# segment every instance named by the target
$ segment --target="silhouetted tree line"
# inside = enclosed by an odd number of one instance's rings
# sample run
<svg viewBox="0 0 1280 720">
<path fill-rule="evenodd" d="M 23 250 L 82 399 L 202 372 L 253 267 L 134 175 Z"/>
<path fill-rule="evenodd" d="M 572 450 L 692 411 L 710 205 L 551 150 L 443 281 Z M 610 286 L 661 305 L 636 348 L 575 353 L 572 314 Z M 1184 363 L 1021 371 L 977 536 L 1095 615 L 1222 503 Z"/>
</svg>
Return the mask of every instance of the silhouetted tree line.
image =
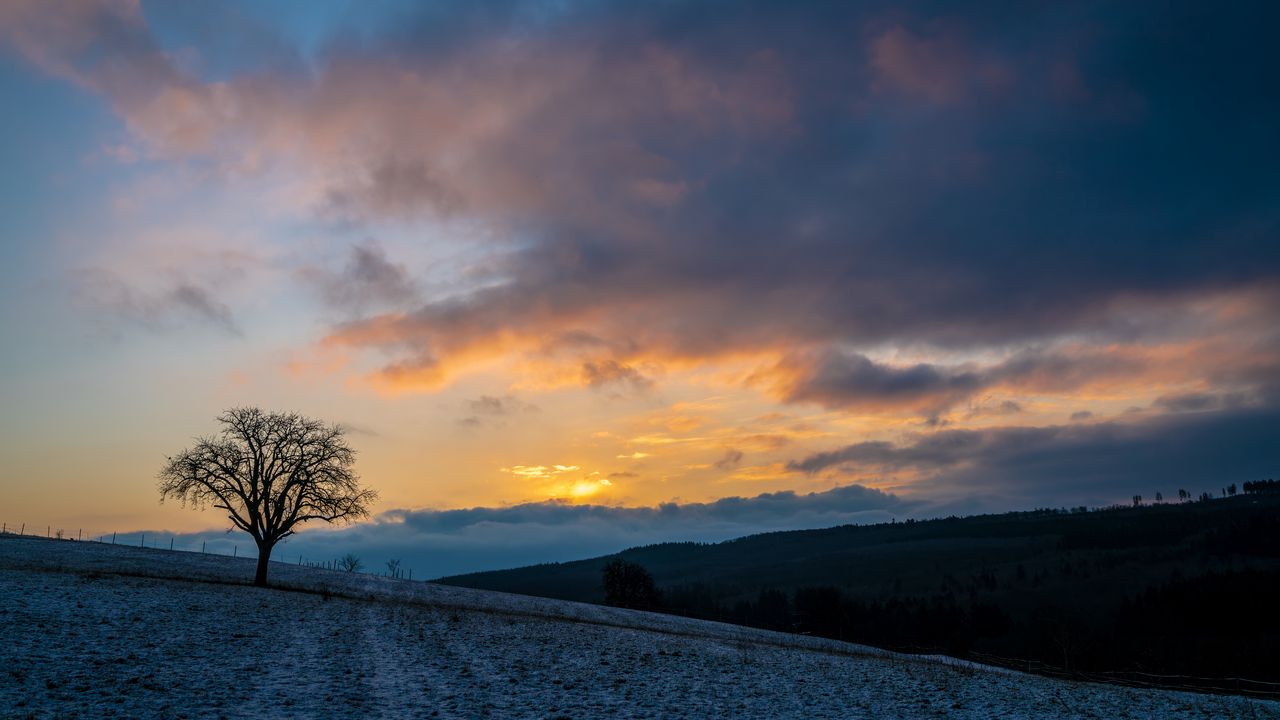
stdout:
<svg viewBox="0 0 1280 720">
<path fill-rule="evenodd" d="M 1166 583 L 1151 586 L 1123 602 L 1117 619 L 1099 639 L 1089 664 L 1101 668 L 1119 659 L 1134 667 L 1157 668 L 1159 672 L 1194 675 L 1207 673 L 1219 676 L 1274 680 L 1280 676 L 1280 608 L 1280 572 L 1252 569 L 1211 572 L 1193 578 L 1174 573 Z"/>
<path fill-rule="evenodd" d="M 1242 491 L 1246 494 L 1273 494 L 1280 493 L 1280 481 L 1273 479 L 1253 481 L 1247 481 L 1242 484 Z"/>
<path fill-rule="evenodd" d="M 665 612 L 768 629 L 814 635 L 897 650 L 943 652 L 962 659 L 972 652 L 1035 661 L 1077 673 L 1138 669 L 1158 673 L 1280 679 L 1280 577 L 1280 572 L 1248 569 L 1184 579 L 1175 573 L 1167 582 L 1150 586 L 1116 605 L 1052 604 L 1022 604 L 1010 598 L 966 599 L 954 592 L 876 599 L 857 598 L 831 586 L 803 586 L 790 593 L 777 589 L 761 589 L 753 599 L 722 603 L 715 589 L 700 583 L 667 588 Z"/>
</svg>

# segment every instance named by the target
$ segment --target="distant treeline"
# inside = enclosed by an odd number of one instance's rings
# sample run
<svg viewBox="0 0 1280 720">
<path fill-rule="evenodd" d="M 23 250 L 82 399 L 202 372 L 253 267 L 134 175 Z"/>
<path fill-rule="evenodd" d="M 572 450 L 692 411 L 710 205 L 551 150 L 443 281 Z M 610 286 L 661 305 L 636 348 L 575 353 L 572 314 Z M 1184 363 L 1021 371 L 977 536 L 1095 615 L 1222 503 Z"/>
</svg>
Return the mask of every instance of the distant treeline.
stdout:
<svg viewBox="0 0 1280 720">
<path fill-rule="evenodd" d="M 1280 681 L 1280 531 L 1280 482 L 1245 482 L 1239 495 L 1229 486 L 1221 500 L 1157 504 L 1092 511 L 1077 508 L 764 534 L 718 544 L 672 543 L 632 549 L 615 556 L 445 579 L 452 584 L 595 602 L 605 600 L 602 567 L 623 560 L 651 576 L 655 592 L 633 606 L 777 630 L 812 634 L 899 650 L 1016 658 L 1074 672 L 1128 671 Z M 649 588 L 632 568 L 626 582 Z"/>
<path fill-rule="evenodd" d="M 853 596 L 831 586 L 804 586 L 790 592 L 763 588 L 754 599 L 721 604 L 714 589 L 701 585 L 682 585 L 665 592 L 663 609 L 672 613 L 783 631 L 804 633 L 909 652 L 941 652 L 963 658 L 974 652 L 1035 662 L 1080 673 L 1138 669 L 1167 674 L 1280 679 L 1280 619 L 1274 611 L 1280 601 L 1280 571 L 1250 569 L 1214 571 L 1192 578 L 1172 577 L 1133 596 L 1122 596 L 1118 607 L 1093 609 L 1068 602 L 1027 604 L 992 593 L 972 593 L 961 582 L 957 591 L 870 600 Z M 998 591 L 998 581 L 990 575 L 973 579 Z M 1017 587 L 1005 589 L 1010 596 L 1020 592 Z"/>
<path fill-rule="evenodd" d="M 1247 481 L 1242 484 L 1242 489 L 1245 494 L 1263 494 L 1280 493 L 1280 481 L 1273 479 L 1267 479 L 1269 480 Z"/>
</svg>

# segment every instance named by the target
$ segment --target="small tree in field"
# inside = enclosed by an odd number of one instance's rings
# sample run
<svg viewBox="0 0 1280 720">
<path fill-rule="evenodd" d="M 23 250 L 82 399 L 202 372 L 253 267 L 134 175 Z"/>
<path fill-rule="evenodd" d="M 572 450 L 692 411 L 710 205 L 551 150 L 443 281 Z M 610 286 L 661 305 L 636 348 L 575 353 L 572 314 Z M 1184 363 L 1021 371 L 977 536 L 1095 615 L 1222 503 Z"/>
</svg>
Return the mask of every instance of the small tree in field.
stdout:
<svg viewBox="0 0 1280 720">
<path fill-rule="evenodd" d="M 338 566 L 341 570 L 352 573 L 362 570 L 364 566 L 360 558 L 354 554 L 348 553 L 338 560 Z"/>
<path fill-rule="evenodd" d="M 657 609 L 660 605 L 660 595 L 652 576 L 643 566 L 620 559 L 611 560 L 602 569 L 602 583 L 604 587 L 606 604 L 617 607 L 640 609 Z"/>
<path fill-rule="evenodd" d="M 234 527 L 250 534 L 259 548 L 254 585 L 265 586 L 270 555 L 276 544 L 293 534 L 298 525 L 315 520 L 330 522 L 353 520 L 368 516 L 368 507 L 377 497 L 373 490 L 361 488 L 353 469 L 355 451 L 346 444 L 343 428 L 290 413 L 269 413 L 257 408 L 234 408 L 223 413 L 218 419 L 222 426 L 220 434 L 199 438 L 194 446 L 168 458 L 158 477 L 161 499 L 176 498 L 195 507 L 211 506 L 226 511 Z"/>
</svg>

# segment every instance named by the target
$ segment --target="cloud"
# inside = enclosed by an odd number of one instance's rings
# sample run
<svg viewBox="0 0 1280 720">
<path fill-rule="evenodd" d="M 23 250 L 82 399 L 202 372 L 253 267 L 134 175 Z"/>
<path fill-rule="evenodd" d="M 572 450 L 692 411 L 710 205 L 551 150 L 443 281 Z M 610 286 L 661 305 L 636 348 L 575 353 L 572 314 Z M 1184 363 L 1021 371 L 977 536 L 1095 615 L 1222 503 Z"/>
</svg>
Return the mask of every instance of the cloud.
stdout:
<svg viewBox="0 0 1280 720">
<path fill-rule="evenodd" d="M 1212 393 L 1185 393 L 1183 394 L 1161 396 L 1155 400 L 1154 406 L 1168 412 L 1194 412 L 1211 410 L 1239 405 L 1248 399 L 1241 393 L 1218 394 Z"/>
<path fill-rule="evenodd" d="M 519 1 L 494 12 L 444 8 L 370 23 L 361 40 L 334 39 L 305 73 L 291 60 L 211 83 L 189 72 L 158 46 L 137 4 L 73 3 L 62 16 L 19 2 L 1 20 L 10 45 L 40 66 L 104 95 L 156 156 L 203 159 L 221 169 L 285 166 L 331 211 L 353 219 L 463 218 L 501 239 L 484 259 L 497 281 L 422 303 L 411 312 L 380 315 L 334 327 L 331 342 L 392 353 L 383 380 L 436 388 L 462 356 L 532 351 L 551 338 L 581 331 L 631 351 L 587 359 L 583 380 L 638 382 L 635 360 L 668 357 L 702 359 L 800 346 L 865 348 L 887 342 L 972 350 L 1072 337 L 1139 338 L 1154 332 L 1155 312 L 1194 305 L 1225 289 L 1268 287 L 1280 274 L 1273 208 L 1280 143 L 1260 119 L 1280 115 L 1264 87 L 1273 10 L 1261 7 L 1206 18 L 1190 4 L 1161 5 L 1161 33 L 1150 32 L 1151 6 L 1022 7 L 1008 16 L 937 14 L 924 5 L 891 16 L 870 6 L 807 10 L 742 2 L 712 14 L 670 5 L 607 9 L 569 2 L 551 14 Z M 969 380 L 959 369 L 927 363 L 876 376 L 853 374 L 875 394 L 962 395 Z M 1189 44 L 1221 59 L 1250 47 L 1251 61 L 1184 67 Z"/>
<path fill-rule="evenodd" d="M 929 497 L 971 494 L 1000 499 L 1004 507 L 1075 504 L 1102 504 L 1121 501 L 1133 492 L 1153 488 L 1205 488 L 1267 476 L 1280 461 L 1280 448 L 1274 441 L 1272 430 L 1280 416 L 1274 408 L 1159 416 L 1139 421 L 1035 427 L 1007 427 L 978 430 L 946 430 L 918 436 L 903 443 L 863 442 L 789 462 L 790 470 L 812 474 L 845 468 L 862 472 L 912 471 L 916 476 L 911 488 Z"/>
<path fill-rule="evenodd" d="M 742 451 L 732 448 L 727 448 L 723 456 L 713 464 L 715 468 L 721 470 L 731 470 L 737 467 L 741 462 L 744 456 Z"/>
<path fill-rule="evenodd" d="M 590 387 L 599 388 L 611 385 L 617 385 L 636 392 L 644 392 L 652 387 L 653 381 L 635 368 L 621 363 L 615 360 L 610 359 L 599 361 L 590 361 L 582 363 L 582 377 L 585 384 Z"/>
<path fill-rule="evenodd" d="M 314 285 L 325 302 L 331 307 L 357 316 L 374 308 L 396 307 L 411 304 L 417 299 L 417 289 L 414 281 L 404 266 L 390 261 L 382 248 L 371 242 L 351 246 L 346 265 L 339 271 L 335 272 L 315 267 L 306 267 L 298 272 L 304 280 Z"/>
<path fill-rule="evenodd" d="M 131 2 L 9 3 L 0 13 L 4 44 L 37 66 L 105 98 L 150 159 L 182 160 L 221 178 L 270 173 L 321 217 L 359 228 L 376 224 L 467 228 L 467 266 L 483 268 L 436 295 L 415 295 L 413 277 L 371 245 L 354 248 L 349 264 L 319 282 L 330 303 L 351 307 L 320 344 L 376 358 L 379 390 L 437 390 L 482 361 L 513 357 L 557 369 L 556 382 L 643 392 L 665 377 L 665 369 L 740 360 L 773 369 L 772 397 L 846 412 L 924 415 L 937 424 L 958 422 L 946 412 L 989 395 L 1064 394 L 1129 385 L 1133 406 L 1189 388 L 1225 396 L 1240 389 L 1245 359 L 1266 367 L 1277 351 L 1254 343 L 1275 324 L 1280 267 L 1274 199 L 1280 192 L 1277 100 L 1264 92 L 1277 53 L 1265 31 L 1279 18 L 1271 6 L 1208 15 L 1191 2 L 1054 7 L 1025 3 L 1007 13 L 851 4 L 814 9 L 745 1 L 709 10 L 674 4 L 516 3 L 495 9 L 448 5 L 384 14 L 374 5 L 302 63 L 288 53 L 262 52 L 254 69 L 202 74 L 179 53 L 162 46 L 144 6 Z M 216 324 L 218 305 L 174 296 L 173 303 Z M 1186 47 L 1204 48 L 1205 63 L 1187 63 Z"/>
<path fill-rule="evenodd" d="M 472 414 L 457 422 L 466 427 L 479 427 L 487 425 L 503 426 L 506 417 L 518 414 L 532 414 L 541 412 L 539 406 L 524 401 L 511 395 L 499 396 L 482 395 L 477 399 L 468 401 L 467 406 Z"/>
<path fill-rule="evenodd" d="M 1021 403 L 1011 400 L 1004 400 L 993 404 L 981 403 L 970 408 L 965 417 L 1001 416 L 1014 415 L 1024 412 L 1025 408 Z"/>
<path fill-rule="evenodd" d="M 120 322 L 141 327 L 154 332 L 172 332 L 193 324 L 211 327 L 233 336 L 243 335 L 230 307 L 216 298 L 208 289 L 189 281 L 175 280 L 157 290 L 144 290 L 133 287 L 109 272 L 96 270 L 80 274 L 80 289 L 84 302 L 96 312 L 104 313 Z"/>
<path fill-rule="evenodd" d="M 500 397 L 483 395 L 477 399 L 468 402 L 468 404 L 472 411 L 479 414 L 494 416 L 501 416 L 516 413 L 534 413 L 539 412 L 538 406 L 523 401 L 510 395 Z"/>
<path fill-rule="evenodd" d="M 941 410 L 972 395 L 987 384 L 981 375 L 971 369 L 959 368 L 946 368 L 924 363 L 901 367 L 878 364 L 861 354 L 828 351 L 806 358 L 791 357 L 781 362 L 781 368 L 797 375 L 783 394 L 788 402 L 816 401 L 829 407 L 875 407 L 883 404 L 898 405 L 926 405 Z"/>
<path fill-rule="evenodd" d="M 1054 351 L 1024 350 L 1000 362 L 984 365 L 973 363 L 950 365 L 927 363 L 896 365 L 876 362 L 859 353 L 829 348 L 818 351 L 790 354 L 768 371 L 757 375 L 756 381 L 772 385 L 774 393 L 787 402 L 814 402 L 826 407 L 865 411 L 908 410 L 934 416 L 997 387 L 1019 392 L 1066 392 L 1099 383 L 1109 383 L 1141 375 L 1149 361 L 1139 354 L 1114 350 Z M 972 414 L 1011 414 L 1022 410 L 1018 402 L 1007 400 L 993 407 L 975 408 Z"/>
<path fill-rule="evenodd" d="M 1014 71 L 1008 64 L 994 57 L 980 58 L 955 31 L 941 33 L 935 37 L 924 37 L 900 26 L 894 26 L 877 35 L 870 42 L 869 59 L 876 76 L 876 90 L 895 91 L 924 98 L 933 103 L 942 105 L 964 101 L 976 92 L 1007 91 L 1014 82 Z"/>
</svg>

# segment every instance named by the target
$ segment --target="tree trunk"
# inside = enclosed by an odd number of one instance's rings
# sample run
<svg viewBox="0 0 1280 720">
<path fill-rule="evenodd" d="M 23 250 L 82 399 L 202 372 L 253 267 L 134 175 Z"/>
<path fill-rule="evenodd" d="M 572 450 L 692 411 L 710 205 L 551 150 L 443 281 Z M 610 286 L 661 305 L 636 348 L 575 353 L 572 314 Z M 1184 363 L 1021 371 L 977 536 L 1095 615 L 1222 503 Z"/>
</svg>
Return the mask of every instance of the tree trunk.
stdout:
<svg viewBox="0 0 1280 720">
<path fill-rule="evenodd" d="M 273 548 L 272 544 L 264 542 L 258 542 L 258 557 L 254 582 L 254 586 L 267 587 L 267 570 L 271 552 Z"/>
</svg>

